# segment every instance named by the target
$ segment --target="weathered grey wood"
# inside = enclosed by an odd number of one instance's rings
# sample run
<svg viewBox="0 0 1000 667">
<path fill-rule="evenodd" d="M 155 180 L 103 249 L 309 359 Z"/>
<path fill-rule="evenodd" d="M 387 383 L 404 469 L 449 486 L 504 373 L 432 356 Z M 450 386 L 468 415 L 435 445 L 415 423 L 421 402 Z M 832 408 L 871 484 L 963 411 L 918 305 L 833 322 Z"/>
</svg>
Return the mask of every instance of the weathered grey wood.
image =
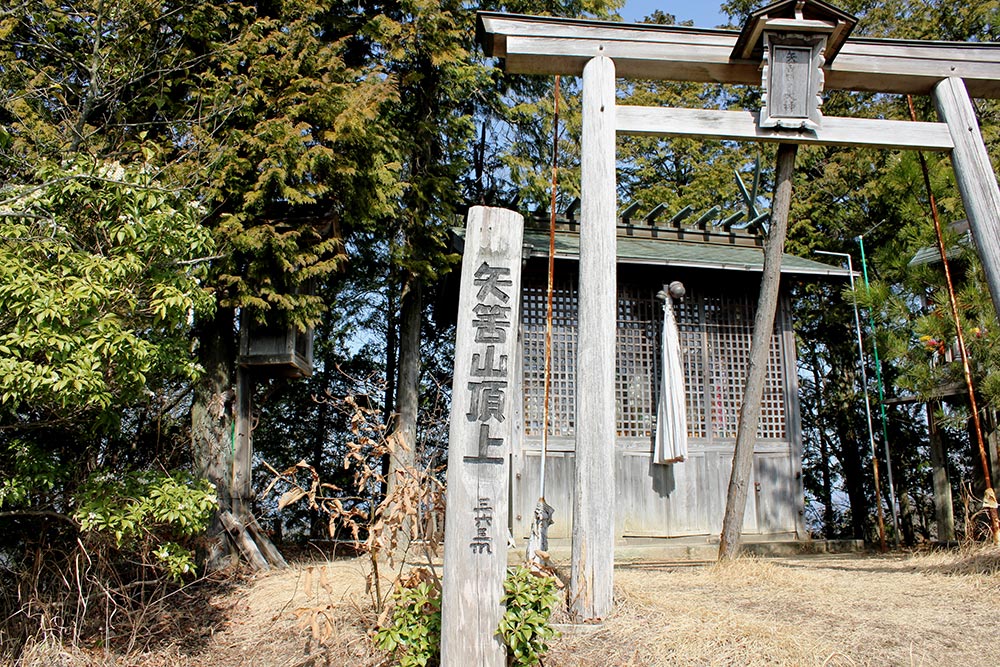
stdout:
<svg viewBox="0 0 1000 667">
<path fill-rule="evenodd" d="M 763 392 L 769 343 L 773 330 L 779 297 L 780 267 L 787 230 L 797 144 L 781 144 L 778 149 L 775 193 L 773 198 L 770 227 L 765 248 L 764 269 L 761 282 L 760 295 L 755 318 L 745 390 L 739 414 L 737 438 L 720 541 L 719 559 L 733 559 L 738 553 L 742 520 L 744 515 L 752 461 L 757 434 L 761 400 Z"/>
<path fill-rule="evenodd" d="M 588 59 L 600 55 L 614 59 L 618 76 L 629 78 L 644 78 L 755 85 L 760 83 L 758 63 L 731 59 L 738 32 L 681 27 L 625 24 L 586 20 L 479 13 L 480 37 L 488 55 L 504 58 L 507 71 L 517 73 L 579 75 Z M 972 95 L 979 97 L 1000 98 L 1000 45 L 994 44 L 851 38 L 844 45 L 826 73 L 826 90 L 843 89 L 908 94 L 929 94 L 938 81 L 949 76 L 964 78 Z"/>
<path fill-rule="evenodd" d="M 248 519 L 246 529 L 261 553 L 272 568 L 284 568 L 289 565 L 281 553 L 262 529 L 259 525 L 256 519 L 252 514 L 247 514 Z"/>
<path fill-rule="evenodd" d="M 523 218 L 515 212 L 495 208 L 475 207 L 469 211 L 460 286 L 447 477 L 448 496 L 443 571 L 441 664 L 445 667 L 503 667 L 506 663 L 506 651 L 495 634 L 503 611 L 500 602 L 507 561 L 509 454 L 515 415 L 512 371 L 516 354 Z"/>
<path fill-rule="evenodd" d="M 574 520 L 569 604 L 574 615 L 583 620 L 604 618 L 611 612 L 613 598 L 614 527 L 615 367 L 616 295 L 616 261 L 615 66 L 609 58 L 596 57 L 583 70 L 583 126 L 581 152 L 581 206 L 579 301 L 579 343 L 577 351 L 576 452 L 576 485 L 573 504 Z"/>
<path fill-rule="evenodd" d="M 617 537 L 677 538 L 719 535 L 725 510 L 724 501 L 734 452 L 732 442 L 715 444 L 693 441 L 689 444 L 689 456 L 683 463 L 666 466 L 651 464 L 649 442 L 618 440 L 615 457 L 616 517 Z M 803 538 L 799 512 L 802 503 L 793 469 L 795 459 L 788 442 L 759 442 L 754 453 L 754 469 L 759 467 L 758 460 L 766 460 L 765 466 L 784 471 L 780 478 L 772 478 L 759 499 L 753 494 L 748 495 L 742 530 L 743 534 L 790 539 Z M 549 539 L 567 544 L 572 536 L 571 511 L 575 473 L 575 454 L 549 451 L 546 500 L 555 507 L 554 523 L 549 530 Z M 514 537 L 521 541 L 530 534 L 532 510 L 537 502 L 539 450 L 530 448 L 538 445 L 529 441 L 521 467 L 512 468 L 513 473 L 522 475 L 522 489 L 511 499 L 515 514 L 513 523 Z M 751 489 L 757 479 L 753 474 L 748 485 Z"/>
<path fill-rule="evenodd" d="M 241 522 L 229 511 L 222 511 L 219 516 L 221 522 L 248 563 L 257 571 L 269 571 L 270 567 L 266 559 Z"/>
<path fill-rule="evenodd" d="M 805 518 L 805 495 L 803 465 L 803 447 L 802 426 L 797 366 L 795 333 L 790 320 L 791 306 L 790 299 L 785 295 L 781 300 L 778 316 L 784 340 L 783 351 L 785 372 L 783 376 L 787 419 L 787 436 L 791 446 L 791 499 L 794 506 L 793 518 L 797 536 L 801 539 L 806 539 L 808 535 Z"/>
<path fill-rule="evenodd" d="M 951 486 L 947 469 L 947 457 L 942 437 L 934 414 L 940 405 L 936 400 L 927 403 L 926 407 L 930 447 L 935 513 L 939 541 L 955 541 L 955 532 Z"/>
<path fill-rule="evenodd" d="M 814 131 L 794 131 L 758 127 L 759 112 L 636 106 L 620 105 L 617 110 L 617 130 L 623 134 L 644 135 L 679 136 L 777 143 L 790 141 L 810 145 L 839 145 L 941 151 L 950 150 L 955 146 L 948 126 L 943 123 L 936 123 L 849 118 L 824 116 L 822 127 Z"/>
<path fill-rule="evenodd" d="M 962 79 L 952 77 L 942 81 L 935 87 L 933 97 L 939 115 L 950 129 L 955 146 L 952 152 L 952 161 L 956 178 L 970 226 L 986 276 L 995 310 L 1000 314 L 1000 190 L 988 155 L 985 148 L 974 109 Z"/>
<path fill-rule="evenodd" d="M 253 381 L 247 368 L 238 367 L 236 373 L 236 406 L 233 454 L 230 471 L 232 482 L 231 488 L 233 496 L 232 505 L 235 516 L 242 519 L 242 514 L 247 511 L 252 495 L 252 449 L 251 416 Z"/>
</svg>

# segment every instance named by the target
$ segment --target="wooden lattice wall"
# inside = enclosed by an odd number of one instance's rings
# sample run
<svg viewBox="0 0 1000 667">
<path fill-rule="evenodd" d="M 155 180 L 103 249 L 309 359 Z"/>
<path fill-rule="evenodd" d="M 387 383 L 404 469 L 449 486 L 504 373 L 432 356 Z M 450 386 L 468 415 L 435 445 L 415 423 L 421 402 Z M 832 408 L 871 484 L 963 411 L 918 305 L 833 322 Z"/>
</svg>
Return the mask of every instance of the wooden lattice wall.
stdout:
<svg viewBox="0 0 1000 667">
<path fill-rule="evenodd" d="M 710 441 L 722 441 L 735 439 L 756 304 L 756 293 L 751 290 L 731 291 L 706 291 L 690 285 L 686 296 L 675 307 L 683 353 L 689 438 Z M 651 438 L 654 428 L 659 386 L 662 304 L 654 298 L 661 285 L 622 281 L 618 289 L 616 398 L 617 432 L 619 438 Z M 572 437 L 574 433 L 576 333 L 576 289 L 573 279 L 563 279 L 555 285 L 553 315 L 553 354 L 550 393 L 550 437 Z M 544 335 L 545 331 L 545 283 L 536 276 L 526 276 L 522 306 L 524 389 L 524 435 L 529 438 L 541 437 L 543 424 Z M 782 361 L 784 357 L 782 326 L 777 327 L 772 337 L 758 438 L 782 441 L 788 437 Z"/>
</svg>

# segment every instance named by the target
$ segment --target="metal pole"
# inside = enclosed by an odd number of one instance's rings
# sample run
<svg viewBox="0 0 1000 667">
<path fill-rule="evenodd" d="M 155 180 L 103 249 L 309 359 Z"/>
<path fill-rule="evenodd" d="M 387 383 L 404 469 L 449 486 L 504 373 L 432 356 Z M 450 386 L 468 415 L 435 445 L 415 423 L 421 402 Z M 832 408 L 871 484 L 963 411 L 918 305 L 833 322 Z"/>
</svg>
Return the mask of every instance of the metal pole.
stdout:
<svg viewBox="0 0 1000 667">
<path fill-rule="evenodd" d="M 868 389 L 866 367 L 863 349 L 862 335 L 859 311 L 856 296 L 854 292 L 855 284 L 852 258 L 850 254 L 830 251 L 814 250 L 814 253 L 833 256 L 838 256 L 846 258 L 849 270 L 849 277 L 852 296 L 861 380 L 861 384 L 865 400 L 866 418 L 871 452 L 876 498 L 880 548 L 884 553 L 887 549 L 885 535 L 885 527 L 880 484 L 880 478 L 870 405 L 870 399 Z"/>
<path fill-rule="evenodd" d="M 884 398 L 884 391 L 881 370 L 881 366 L 875 333 L 875 323 L 871 308 L 869 308 L 869 320 L 872 331 L 873 352 L 875 363 L 876 376 L 879 398 L 885 456 L 886 456 L 887 476 L 894 530 L 894 544 L 899 547 L 899 527 L 894 488 L 887 425 L 887 417 Z M 863 236 L 857 236 L 860 249 L 864 281 L 867 293 L 869 290 L 869 284 L 866 258 L 863 241 Z"/>
</svg>

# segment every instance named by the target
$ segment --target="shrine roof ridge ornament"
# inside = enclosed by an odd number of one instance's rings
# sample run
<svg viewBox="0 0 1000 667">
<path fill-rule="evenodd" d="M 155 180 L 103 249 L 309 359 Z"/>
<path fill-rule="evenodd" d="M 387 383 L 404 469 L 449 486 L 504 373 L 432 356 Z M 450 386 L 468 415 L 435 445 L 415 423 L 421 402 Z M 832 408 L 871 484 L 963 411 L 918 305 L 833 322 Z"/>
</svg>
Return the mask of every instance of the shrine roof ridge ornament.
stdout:
<svg viewBox="0 0 1000 667">
<path fill-rule="evenodd" d="M 504 59 L 506 71 L 513 73 L 581 75 L 584 64 L 597 55 L 614 59 L 618 77 L 754 85 L 760 85 L 760 60 L 733 58 L 741 33 L 729 30 L 520 15 L 479 11 L 477 33 L 487 55 Z M 1000 43 L 931 41 L 848 37 L 836 53 L 836 59 L 826 67 L 825 90 L 837 89 L 906 94 L 929 94 L 937 83 L 948 77 L 962 77 L 971 97 L 1000 98 Z"/>
</svg>

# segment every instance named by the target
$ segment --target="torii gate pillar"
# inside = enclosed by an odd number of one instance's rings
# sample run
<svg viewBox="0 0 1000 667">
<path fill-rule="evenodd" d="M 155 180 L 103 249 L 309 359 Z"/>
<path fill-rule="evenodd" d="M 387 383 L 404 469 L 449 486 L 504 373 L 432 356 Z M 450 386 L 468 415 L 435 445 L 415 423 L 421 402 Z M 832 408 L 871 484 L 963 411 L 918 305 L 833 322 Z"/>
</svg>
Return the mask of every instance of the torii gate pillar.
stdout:
<svg viewBox="0 0 1000 667">
<path fill-rule="evenodd" d="M 965 210 L 984 270 L 994 306 L 1000 315 L 1000 192 L 981 133 L 973 106 L 962 78 L 950 77 L 941 81 L 934 87 L 932 95 L 940 118 L 948 125 L 954 144 L 950 157 Z"/>
<path fill-rule="evenodd" d="M 582 619 L 606 618 L 611 609 L 615 528 L 614 511 L 614 346 L 616 313 L 615 232 L 615 133 L 819 145 L 873 146 L 898 150 L 950 151 L 962 196 L 996 307 L 1000 313 L 1000 194 L 968 95 L 1000 99 L 1000 44 L 848 39 L 849 28 L 839 25 L 844 13 L 820 0 L 780 0 L 753 13 L 763 27 L 782 28 L 783 13 L 811 8 L 837 25 L 825 48 L 824 89 L 933 95 L 943 123 L 824 117 L 821 128 L 814 122 L 797 131 L 760 122 L 759 112 L 647 107 L 625 104 L 616 107 L 615 77 L 753 85 L 761 84 L 760 59 L 754 55 L 759 34 L 658 25 L 629 25 L 599 21 L 480 12 L 478 33 L 487 55 L 502 58 L 507 73 L 583 75 L 583 113 L 576 446 L 571 609 Z"/>
<path fill-rule="evenodd" d="M 616 288 L 616 174 L 615 157 L 616 120 L 615 69 L 612 59 L 599 55 L 588 62 L 583 69 L 581 169 L 581 205 L 576 412 L 575 435 L 576 469 L 573 510 L 573 526 L 570 610 L 581 620 L 592 620 L 607 617 L 612 607 L 615 524 L 614 518 L 615 416 L 614 387 L 615 378 Z"/>
</svg>

